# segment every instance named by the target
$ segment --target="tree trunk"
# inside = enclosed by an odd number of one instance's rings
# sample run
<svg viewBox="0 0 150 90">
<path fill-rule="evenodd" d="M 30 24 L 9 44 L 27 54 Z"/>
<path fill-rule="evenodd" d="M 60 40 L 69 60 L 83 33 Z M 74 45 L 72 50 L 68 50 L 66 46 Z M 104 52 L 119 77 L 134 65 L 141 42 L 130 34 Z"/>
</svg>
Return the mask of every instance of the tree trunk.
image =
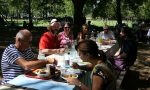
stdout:
<svg viewBox="0 0 150 90">
<path fill-rule="evenodd" d="M 29 26 L 28 24 L 29 28 L 32 28 L 33 26 L 32 18 L 31 11 L 31 0 L 29 0 L 28 2 L 29 8 L 28 6 L 29 10 L 28 9 L 29 13 L 28 11 L 29 15 Z"/>
<path fill-rule="evenodd" d="M 87 0 L 72 0 L 72 1 L 74 5 L 74 18 L 73 16 L 74 20 L 74 27 L 73 28 L 74 38 L 76 38 L 78 33 L 81 29 L 81 27 L 85 22 L 86 24 L 86 20 L 85 16 L 84 16 L 82 11 L 83 11 L 84 4 L 85 4 Z"/>
<path fill-rule="evenodd" d="M 120 26 L 122 23 L 122 19 L 121 10 L 121 6 L 120 8 L 121 4 L 121 0 L 116 0 L 116 5 L 117 3 L 116 7 L 117 11 L 116 12 L 117 22 Z"/>
</svg>

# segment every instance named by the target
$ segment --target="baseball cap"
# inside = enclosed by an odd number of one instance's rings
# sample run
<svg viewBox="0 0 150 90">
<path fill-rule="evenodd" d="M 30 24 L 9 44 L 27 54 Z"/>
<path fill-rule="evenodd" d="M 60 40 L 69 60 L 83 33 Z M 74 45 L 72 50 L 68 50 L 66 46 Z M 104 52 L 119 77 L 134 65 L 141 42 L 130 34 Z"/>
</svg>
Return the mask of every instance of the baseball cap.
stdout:
<svg viewBox="0 0 150 90">
<path fill-rule="evenodd" d="M 57 19 L 52 19 L 51 22 L 52 25 L 54 22 L 57 22 Z"/>
</svg>

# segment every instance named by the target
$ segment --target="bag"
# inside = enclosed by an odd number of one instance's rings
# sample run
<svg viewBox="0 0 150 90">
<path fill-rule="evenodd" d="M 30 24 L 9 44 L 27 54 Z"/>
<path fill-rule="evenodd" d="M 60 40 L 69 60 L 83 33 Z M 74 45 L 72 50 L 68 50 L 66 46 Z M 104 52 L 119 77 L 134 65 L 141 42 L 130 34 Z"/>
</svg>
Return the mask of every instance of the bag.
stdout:
<svg viewBox="0 0 150 90">
<path fill-rule="evenodd" d="M 124 59 L 116 58 L 115 60 L 114 58 L 114 63 L 117 69 L 121 70 L 121 71 L 125 69 L 126 68 L 126 64 Z"/>
<path fill-rule="evenodd" d="M 120 58 L 114 58 L 109 61 L 114 65 L 115 69 L 120 70 L 118 71 L 123 71 L 126 67 L 126 63 L 124 59 Z"/>
</svg>

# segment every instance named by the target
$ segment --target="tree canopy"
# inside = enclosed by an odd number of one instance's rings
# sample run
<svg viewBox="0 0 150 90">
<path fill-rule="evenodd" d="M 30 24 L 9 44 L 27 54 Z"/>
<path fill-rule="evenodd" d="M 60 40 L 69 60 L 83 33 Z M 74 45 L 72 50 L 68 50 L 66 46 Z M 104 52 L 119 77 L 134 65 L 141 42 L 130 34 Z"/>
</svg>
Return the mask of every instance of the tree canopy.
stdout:
<svg viewBox="0 0 150 90">
<path fill-rule="evenodd" d="M 33 17 L 40 18 L 57 17 L 62 17 L 68 15 L 66 16 L 77 17 L 73 14 L 77 13 L 79 14 L 75 14 L 80 16 L 78 18 L 89 15 L 93 16 L 91 17 L 94 18 L 100 18 L 115 19 L 117 18 L 116 13 L 118 11 L 117 6 L 118 5 L 117 1 L 120 1 L 120 9 L 121 17 L 124 19 L 149 19 L 150 11 L 149 7 L 150 7 L 150 0 L 0 0 L 0 14 L 5 16 L 7 18 L 11 18 L 15 17 L 19 18 L 28 17 L 29 13 L 29 1 L 30 1 L 31 5 L 31 16 Z M 82 14 L 82 16 L 79 15 Z M 78 6 L 79 8 L 76 7 Z M 74 22 L 76 22 L 75 20 Z M 81 2 L 83 3 L 80 3 Z M 78 13 L 79 12 L 81 13 Z"/>
</svg>

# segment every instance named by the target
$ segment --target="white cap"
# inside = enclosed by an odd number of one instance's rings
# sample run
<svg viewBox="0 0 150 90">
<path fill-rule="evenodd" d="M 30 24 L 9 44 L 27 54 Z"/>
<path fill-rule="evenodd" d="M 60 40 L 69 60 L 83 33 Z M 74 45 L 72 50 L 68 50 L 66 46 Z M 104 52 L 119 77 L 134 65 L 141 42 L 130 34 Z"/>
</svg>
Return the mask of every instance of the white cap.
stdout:
<svg viewBox="0 0 150 90">
<path fill-rule="evenodd" d="M 57 19 L 52 19 L 51 22 L 52 25 L 54 22 L 57 22 Z"/>
</svg>

